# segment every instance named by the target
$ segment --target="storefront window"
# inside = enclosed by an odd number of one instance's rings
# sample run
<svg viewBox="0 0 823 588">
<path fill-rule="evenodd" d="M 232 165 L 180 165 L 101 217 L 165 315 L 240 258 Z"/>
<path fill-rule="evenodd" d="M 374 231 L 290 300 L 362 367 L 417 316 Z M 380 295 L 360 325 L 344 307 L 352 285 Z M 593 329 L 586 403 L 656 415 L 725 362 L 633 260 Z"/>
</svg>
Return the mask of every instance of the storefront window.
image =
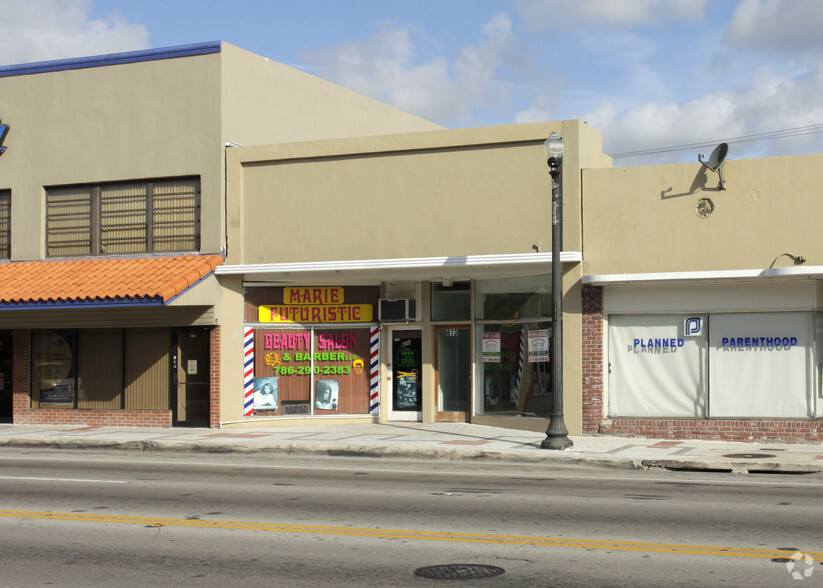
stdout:
<svg viewBox="0 0 823 588">
<path fill-rule="evenodd" d="M 513 324 L 484 324 L 476 330 L 477 336 L 476 349 L 480 350 L 479 366 L 481 399 L 477 404 L 479 414 L 511 413 L 532 416 L 548 416 L 552 405 L 550 365 L 551 355 L 550 341 L 551 322 L 526 322 Z"/>
<path fill-rule="evenodd" d="M 74 408 L 75 391 L 76 387 L 75 373 L 74 330 L 39 330 L 32 333 L 32 380 L 33 402 L 41 408 L 53 408 L 70 409 Z"/>
<path fill-rule="evenodd" d="M 610 416 L 635 417 L 664 417 L 701 418 L 707 416 L 708 368 L 706 354 L 706 335 L 708 331 L 705 314 L 690 315 L 612 315 L 609 319 L 609 412 Z"/>
<path fill-rule="evenodd" d="M 459 282 L 447 286 L 442 283 L 431 283 L 431 321 L 468 321 L 471 317 L 471 282 Z"/>
<path fill-rule="evenodd" d="M 804 418 L 812 415 L 813 400 L 810 394 L 812 376 L 810 358 L 812 321 L 810 313 L 787 312 L 783 313 L 734 313 L 709 315 L 710 325 L 709 372 L 710 416 L 715 418 L 732 417 L 756 418 L 761 417 Z"/>
<path fill-rule="evenodd" d="M 616 417 L 765 418 L 802 418 L 814 415 L 813 399 L 809 392 L 813 378 L 811 359 L 813 321 L 809 312 L 779 313 L 728 313 L 665 315 L 613 315 L 609 317 L 609 415 Z"/>
<path fill-rule="evenodd" d="M 339 328 L 319 327 L 312 328 L 256 329 L 254 335 L 255 346 L 254 385 L 254 414 L 260 416 L 310 414 L 367 414 L 369 410 L 369 370 L 370 328 Z"/>
<path fill-rule="evenodd" d="M 68 409 L 141 409 L 164 410 L 171 408 L 170 371 L 170 352 L 171 332 L 169 328 L 111 329 L 99 329 L 33 330 L 31 342 L 31 404 L 33 408 Z"/>
<path fill-rule="evenodd" d="M 549 415 L 552 406 L 551 371 L 551 321 L 546 319 L 551 316 L 552 305 L 550 275 L 539 275 L 476 281 L 474 296 L 475 319 L 482 322 L 476 323 L 475 334 L 479 376 L 477 410 L 477 414 L 515 414 L 545 417 Z"/>
<path fill-rule="evenodd" d="M 489 280 L 478 280 L 475 284 L 475 318 L 482 320 L 514 320 L 528 318 L 552 317 L 551 284 L 550 275 L 541 275 Z"/>
</svg>

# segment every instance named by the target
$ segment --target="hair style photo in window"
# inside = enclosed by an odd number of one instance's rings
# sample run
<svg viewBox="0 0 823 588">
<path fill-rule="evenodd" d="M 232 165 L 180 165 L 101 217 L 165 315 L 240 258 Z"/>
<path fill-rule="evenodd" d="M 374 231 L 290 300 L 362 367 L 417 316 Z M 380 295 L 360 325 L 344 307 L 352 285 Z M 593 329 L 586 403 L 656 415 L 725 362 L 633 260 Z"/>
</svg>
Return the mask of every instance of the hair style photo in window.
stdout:
<svg viewBox="0 0 823 588">
<path fill-rule="evenodd" d="M 315 408 L 326 410 L 337 410 L 338 406 L 339 390 L 340 384 L 338 380 L 329 380 L 321 379 L 316 382 Z"/>
<path fill-rule="evenodd" d="M 266 378 L 255 378 L 254 383 L 253 405 L 255 411 L 274 411 L 278 410 L 278 377 L 268 377 Z"/>
</svg>

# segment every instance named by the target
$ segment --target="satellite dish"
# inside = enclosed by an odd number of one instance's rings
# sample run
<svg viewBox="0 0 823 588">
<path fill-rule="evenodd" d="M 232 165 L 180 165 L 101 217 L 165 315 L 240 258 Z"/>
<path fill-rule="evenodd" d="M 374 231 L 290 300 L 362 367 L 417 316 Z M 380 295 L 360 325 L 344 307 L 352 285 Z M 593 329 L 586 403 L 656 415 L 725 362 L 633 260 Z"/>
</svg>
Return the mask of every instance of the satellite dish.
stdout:
<svg viewBox="0 0 823 588">
<path fill-rule="evenodd" d="M 699 154 L 698 161 L 705 167 L 710 170 L 718 173 L 719 179 L 719 190 L 725 190 L 722 172 L 722 165 L 728 153 L 728 144 L 724 142 L 718 145 L 713 151 L 707 161 L 703 161 L 704 154 Z"/>
</svg>

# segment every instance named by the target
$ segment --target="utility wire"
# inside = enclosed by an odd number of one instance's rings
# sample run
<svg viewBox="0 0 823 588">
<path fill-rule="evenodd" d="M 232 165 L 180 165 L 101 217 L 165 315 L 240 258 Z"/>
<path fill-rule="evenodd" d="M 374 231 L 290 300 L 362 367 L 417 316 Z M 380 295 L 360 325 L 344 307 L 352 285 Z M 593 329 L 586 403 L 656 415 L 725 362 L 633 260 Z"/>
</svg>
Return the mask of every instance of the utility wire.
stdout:
<svg viewBox="0 0 823 588">
<path fill-rule="evenodd" d="M 734 144 L 761 141 L 771 139 L 801 136 L 823 132 L 823 123 L 786 129 L 731 138 L 729 139 L 687 144 L 674 146 L 624 152 L 613 154 L 610 156 L 615 159 L 688 150 L 714 146 L 721 142 Z"/>
</svg>

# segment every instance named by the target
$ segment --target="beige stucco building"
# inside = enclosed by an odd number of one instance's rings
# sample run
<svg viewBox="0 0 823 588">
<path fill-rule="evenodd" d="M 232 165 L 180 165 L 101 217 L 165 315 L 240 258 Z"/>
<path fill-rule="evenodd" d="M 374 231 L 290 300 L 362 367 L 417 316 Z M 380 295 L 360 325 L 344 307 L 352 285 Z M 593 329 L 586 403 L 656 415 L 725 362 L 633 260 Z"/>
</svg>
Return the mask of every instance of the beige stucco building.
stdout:
<svg viewBox="0 0 823 588">
<path fill-rule="evenodd" d="M 545 430 L 551 403 L 548 338 L 551 322 L 551 185 L 542 144 L 551 131 L 561 134 L 565 143 L 563 186 L 566 206 L 562 257 L 567 314 L 564 336 L 570 358 L 563 371 L 570 384 L 564 393 L 568 429 L 579 434 L 582 429 L 580 386 L 580 299 L 582 248 L 581 168 L 611 164 L 601 151 L 600 134 L 579 120 L 293 143 L 232 149 L 227 152 L 228 246 L 226 263 L 216 270 L 221 286 L 234 293 L 233 309 L 224 313 L 222 348 L 237 348 L 245 333 L 249 355 L 225 355 L 220 389 L 235 387 L 247 360 L 246 405 L 236 402 L 220 405 L 223 424 L 259 424 L 262 418 L 281 423 L 285 417 L 370 421 L 419 420 L 457 420 Z M 351 303 L 371 305 L 375 312 L 342 326 L 325 316 L 331 308 Z M 332 360 L 316 356 L 326 336 L 345 335 L 352 344 Z M 253 400 L 254 390 L 268 383 L 278 391 L 278 409 L 257 411 Z M 332 385 L 338 407 L 329 413 L 319 407 L 316 390 Z M 371 369 L 341 374 L 353 355 Z M 309 349 L 294 347 L 294 341 L 305 341 Z"/>
<path fill-rule="evenodd" d="M 0 165 L 0 302 L 0 417 L 18 422 L 170 425 L 174 423 L 217 423 L 219 348 L 223 292 L 213 272 L 226 250 L 225 153 L 227 144 L 284 142 L 431 130 L 439 126 L 325 81 L 220 42 L 84 58 L 0 67 L 0 119 L 5 127 Z"/>
<path fill-rule="evenodd" d="M 701 437 L 741 440 L 766 439 L 823 439 L 823 399 L 821 371 L 823 361 L 823 246 L 814 227 L 817 213 L 823 206 L 818 193 L 823 155 L 725 161 L 722 190 L 719 175 L 698 163 L 630 168 L 584 170 L 584 340 L 601 343 L 599 352 L 584 360 L 584 403 L 587 407 L 584 431 L 680 438 Z"/>
</svg>

